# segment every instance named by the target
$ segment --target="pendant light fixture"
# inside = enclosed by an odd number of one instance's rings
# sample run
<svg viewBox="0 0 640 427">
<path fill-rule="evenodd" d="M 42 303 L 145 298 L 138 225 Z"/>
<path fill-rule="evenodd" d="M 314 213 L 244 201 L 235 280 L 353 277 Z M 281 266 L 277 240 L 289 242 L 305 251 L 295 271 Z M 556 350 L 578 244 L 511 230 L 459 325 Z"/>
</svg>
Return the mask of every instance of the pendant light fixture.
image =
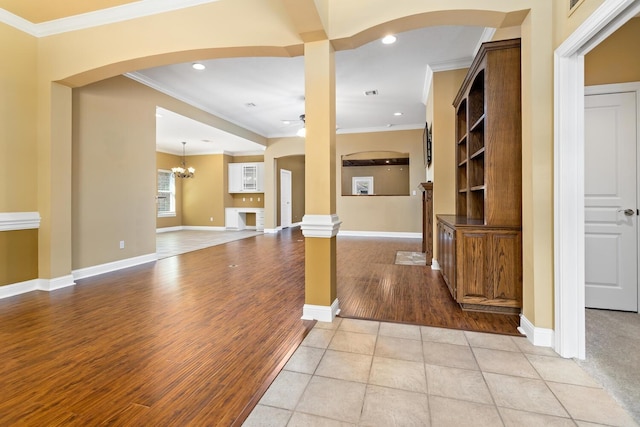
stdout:
<svg viewBox="0 0 640 427">
<path fill-rule="evenodd" d="M 172 168 L 172 172 L 176 178 L 190 178 L 194 177 L 195 171 L 194 167 L 186 167 L 185 148 L 186 144 L 183 140 L 183 153 L 181 163 L 179 167 Z"/>
</svg>

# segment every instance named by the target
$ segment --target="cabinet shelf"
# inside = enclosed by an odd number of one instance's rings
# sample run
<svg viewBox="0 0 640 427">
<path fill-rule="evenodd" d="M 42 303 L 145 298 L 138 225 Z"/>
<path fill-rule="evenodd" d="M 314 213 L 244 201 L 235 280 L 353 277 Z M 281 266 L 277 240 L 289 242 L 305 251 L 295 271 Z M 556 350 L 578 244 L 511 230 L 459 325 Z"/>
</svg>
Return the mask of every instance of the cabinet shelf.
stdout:
<svg viewBox="0 0 640 427">
<path fill-rule="evenodd" d="M 464 144 L 466 144 L 467 140 L 467 135 L 466 133 L 459 139 L 458 143 L 459 145 Z"/>
<path fill-rule="evenodd" d="M 484 155 L 485 150 L 484 146 L 473 153 L 470 157 L 470 159 L 475 159 L 479 157 Z"/>
<path fill-rule="evenodd" d="M 485 186 L 483 185 L 477 185 L 479 186 L 474 186 L 470 187 L 469 191 L 483 191 L 485 190 Z"/>
<path fill-rule="evenodd" d="M 475 131 L 479 129 L 484 127 L 484 123 L 485 115 L 484 112 L 473 124 L 470 128 L 470 131 Z"/>
</svg>

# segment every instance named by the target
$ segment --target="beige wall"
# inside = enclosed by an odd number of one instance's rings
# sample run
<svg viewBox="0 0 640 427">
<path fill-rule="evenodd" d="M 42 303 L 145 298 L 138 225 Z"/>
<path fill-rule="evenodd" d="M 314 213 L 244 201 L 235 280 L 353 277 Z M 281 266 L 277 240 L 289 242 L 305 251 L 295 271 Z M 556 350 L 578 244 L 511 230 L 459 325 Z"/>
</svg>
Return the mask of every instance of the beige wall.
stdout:
<svg viewBox="0 0 640 427">
<path fill-rule="evenodd" d="M 433 195 L 434 217 L 434 226 L 436 223 L 435 216 L 439 214 L 455 214 L 455 196 L 456 192 L 455 185 L 455 116 L 453 101 L 467 73 L 467 68 L 449 71 L 434 73 L 433 85 L 434 103 L 433 148 L 433 162 L 434 186 Z M 437 239 L 434 239 L 434 259 L 438 259 Z"/>
<path fill-rule="evenodd" d="M 5 231 L 0 231 L 0 286 L 17 283 L 38 278 L 38 260 L 37 256 L 38 246 L 38 230 L 34 229 L 27 230 Z"/>
<path fill-rule="evenodd" d="M 195 178 L 179 180 L 178 185 L 182 185 L 182 226 L 205 226 L 224 227 L 225 223 L 224 208 L 232 205 L 232 198 L 228 191 L 228 171 L 229 156 L 219 154 L 215 155 L 207 155 L 187 156 L 186 163 L 196 169 Z"/>
<path fill-rule="evenodd" d="M 409 166 L 405 165 L 390 165 L 386 166 L 361 166 L 341 167 L 341 172 L 342 178 L 340 194 L 344 196 L 352 195 L 352 179 L 355 177 L 367 177 L 369 176 L 373 178 L 375 196 L 385 195 L 402 196 L 410 195 L 410 185 Z M 340 168 L 340 163 L 337 167 Z"/>
<path fill-rule="evenodd" d="M 571 35 L 605 0 L 584 0 L 569 14 L 569 1 L 553 1 L 553 21 L 554 47 L 557 47 Z"/>
<path fill-rule="evenodd" d="M 37 40 L 33 37 L 0 23 L 0 56 L 2 63 L 0 67 L 0 212 L 16 212 L 37 211 L 37 181 L 36 108 L 36 79 L 37 65 L 36 58 Z M 0 271 L 2 268 L 2 261 L 0 261 Z"/>
<path fill-rule="evenodd" d="M 633 51 L 640 41 L 640 18 L 635 18 L 628 22 L 585 56 L 585 85 L 597 85 L 640 81 L 640 55 Z"/>
<path fill-rule="evenodd" d="M 421 233 L 421 193 L 417 189 L 418 185 L 425 180 L 424 158 L 422 148 L 422 129 L 414 130 L 353 134 L 343 134 L 337 135 L 336 144 L 336 170 L 337 214 L 342 222 L 341 231 L 407 232 Z M 399 152 L 409 153 L 409 166 L 410 174 L 409 187 L 411 191 L 410 196 L 385 196 L 365 197 L 341 196 L 341 186 L 342 179 L 340 166 L 342 156 L 365 151 L 384 151 L 389 149 L 390 143 Z M 416 195 L 412 194 L 416 189 Z"/>
<path fill-rule="evenodd" d="M 182 186 L 179 180 L 176 178 L 176 192 L 175 196 L 176 198 L 175 203 L 176 217 L 156 217 L 156 228 L 178 227 L 182 225 Z M 171 170 L 171 168 L 179 165 L 181 158 L 180 156 L 166 153 L 156 152 L 156 169 Z"/>
<path fill-rule="evenodd" d="M 72 245 L 73 269 L 77 269 L 147 254 L 155 253 L 156 210 L 155 206 L 156 174 L 155 103 L 150 95 L 153 91 L 127 78 L 119 77 L 74 90 L 73 103 L 73 160 Z M 125 249 L 119 249 L 119 241 L 125 241 Z"/>
</svg>

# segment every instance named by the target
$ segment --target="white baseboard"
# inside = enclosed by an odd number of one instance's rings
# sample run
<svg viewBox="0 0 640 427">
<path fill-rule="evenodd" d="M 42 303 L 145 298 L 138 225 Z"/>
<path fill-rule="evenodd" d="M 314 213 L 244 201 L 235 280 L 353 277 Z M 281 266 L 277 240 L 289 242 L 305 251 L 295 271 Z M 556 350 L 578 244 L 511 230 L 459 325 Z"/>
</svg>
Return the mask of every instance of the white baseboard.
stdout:
<svg viewBox="0 0 640 427">
<path fill-rule="evenodd" d="M 171 227 L 156 228 L 156 233 L 162 233 L 169 232 L 180 231 L 184 228 L 181 226 L 175 226 Z"/>
<path fill-rule="evenodd" d="M 393 232 L 371 231 L 358 231 L 340 230 L 338 233 L 338 237 L 342 236 L 361 237 L 369 237 L 392 238 L 403 238 L 422 239 L 422 232 L 413 233 L 415 232 Z"/>
<path fill-rule="evenodd" d="M 265 228 L 264 231 L 265 234 L 274 234 L 278 233 L 281 229 L 282 228 L 278 227 L 273 229 L 269 228 Z"/>
<path fill-rule="evenodd" d="M 439 264 L 437 260 L 434 258 L 432 258 L 432 262 L 431 267 L 432 270 L 439 270 L 441 269 Z"/>
<path fill-rule="evenodd" d="M 527 336 L 527 338 L 533 345 L 543 347 L 554 347 L 554 330 L 545 328 L 539 328 L 534 326 L 525 316 L 521 314 L 520 317 L 520 327 L 518 327 L 519 332 Z"/>
<path fill-rule="evenodd" d="M 216 226 L 182 226 L 182 230 L 206 231 L 226 231 L 226 227 Z"/>
<path fill-rule="evenodd" d="M 172 227 L 157 228 L 155 233 L 159 233 L 170 232 L 187 230 L 200 231 L 224 231 L 228 230 L 224 227 L 216 226 L 176 226 Z"/>
<path fill-rule="evenodd" d="M 325 322 L 332 322 L 333 320 L 340 312 L 338 299 L 336 298 L 333 303 L 329 306 L 322 306 L 306 304 L 303 307 L 303 313 L 302 320 L 315 320 Z"/>
<path fill-rule="evenodd" d="M 72 275 L 68 275 L 57 278 L 49 279 L 36 279 L 3 286 L 0 286 L 0 299 L 7 298 L 18 295 L 38 290 L 47 291 L 51 291 L 75 285 L 74 279 Z"/>
<path fill-rule="evenodd" d="M 116 261 L 99 265 L 84 268 L 72 271 L 73 277 L 75 279 L 81 279 L 118 270 L 142 264 L 157 261 L 157 253 L 148 254 L 140 256 Z"/>
</svg>

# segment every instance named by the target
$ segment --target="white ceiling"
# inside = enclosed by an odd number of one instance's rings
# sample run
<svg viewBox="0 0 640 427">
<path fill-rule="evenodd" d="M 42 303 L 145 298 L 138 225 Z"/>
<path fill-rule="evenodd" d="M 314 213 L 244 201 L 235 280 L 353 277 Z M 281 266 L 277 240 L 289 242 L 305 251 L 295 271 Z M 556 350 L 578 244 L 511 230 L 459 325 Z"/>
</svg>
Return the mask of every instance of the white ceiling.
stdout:
<svg viewBox="0 0 640 427">
<path fill-rule="evenodd" d="M 480 43 L 492 34 L 481 27 L 440 26 L 420 29 L 398 34 L 396 43 L 388 46 L 376 40 L 356 49 L 336 52 L 336 121 L 339 133 L 424 128 L 425 116 L 427 65 L 435 71 L 465 67 L 469 65 Z M 127 76 L 267 138 L 293 136 L 302 123 L 298 118 L 304 111 L 304 57 L 285 58 L 256 57 L 207 60 L 201 61 L 207 68 L 202 71 L 193 70 L 191 62 L 141 70 Z M 262 152 L 262 146 L 171 112 L 164 109 L 157 120 L 157 142 L 159 151 L 182 154 L 182 140 L 187 142 L 186 149 L 188 155 L 226 152 L 236 154 Z M 377 90 L 378 96 L 365 96 L 364 91 Z M 289 125 L 282 120 L 293 120 Z M 393 116 L 397 112 L 401 112 L 402 116 Z"/>
</svg>

